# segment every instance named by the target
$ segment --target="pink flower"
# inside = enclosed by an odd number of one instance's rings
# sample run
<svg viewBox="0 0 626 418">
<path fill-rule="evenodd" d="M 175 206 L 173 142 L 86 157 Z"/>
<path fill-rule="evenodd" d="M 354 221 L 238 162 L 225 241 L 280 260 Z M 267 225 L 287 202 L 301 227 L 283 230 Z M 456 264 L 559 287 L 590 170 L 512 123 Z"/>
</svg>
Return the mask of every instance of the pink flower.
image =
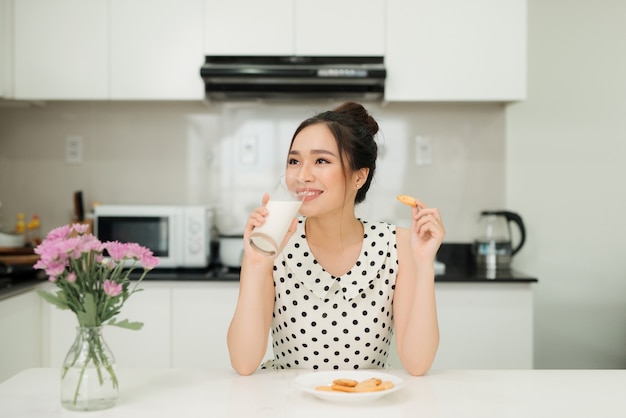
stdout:
<svg viewBox="0 0 626 418">
<path fill-rule="evenodd" d="M 150 251 L 145 252 L 140 259 L 141 264 L 144 269 L 150 270 L 154 268 L 159 264 L 159 258 L 152 255 L 154 254 Z"/>
<path fill-rule="evenodd" d="M 158 257 L 154 257 L 152 251 L 136 243 L 122 243 L 115 241 L 103 243 L 103 246 L 107 251 L 111 259 L 116 262 L 119 262 L 125 259 L 132 259 L 139 260 L 143 268 L 150 270 L 158 265 L 159 261 Z"/>
<path fill-rule="evenodd" d="M 43 257 L 38 261 L 36 263 L 33 267 L 36 269 L 44 269 L 47 275 L 52 276 L 57 276 L 61 274 L 66 269 L 66 264 L 64 260 L 60 260 L 56 259 L 47 260 Z"/>
<path fill-rule="evenodd" d="M 111 242 L 106 242 L 104 246 L 108 253 L 111 259 L 117 262 L 123 261 L 125 259 L 138 259 L 138 248 L 142 248 L 138 244 L 134 243 L 121 243 L 117 241 L 113 241 Z"/>
<path fill-rule="evenodd" d="M 69 225 L 65 225 L 54 229 L 50 231 L 46 237 L 46 240 L 53 240 L 64 239 L 70 234 L 71 230 Z"/>
<path fill-rule="evenodd" d="M 126 256 L 126 248 L 127 244 L 124 244 L 117 241 L 112 241 L 104 243 L 104 248 L 107 252 L 109 256 L 113 261 L 118 262 L 123 261 Z"/>
<path fill-rule="evenodd" d="M 87 224 L 82 224 L 76 223 L 71 226 L 71 228 L 72 230 L 81 235 L 86 233 L 89 227 L 89 225 Z"/>
<path fill-rule="evenodd" d="M 122 284 L 117 284 L 114 282 L 107 279 L 104 283 L 103 286 L 104 291 L 108 296 L 113 297 L 118 296 L 122 291 Z"/>
<path fill-rule="evenodd" d="M 129 275 L 125 261 L 132 260 L 131 271 L 140 262 L 144 270 L 138 282 L 144 278 L 148 271 L 158 265 L 159 259 L 147 248 L 135 243 L 101 242 L 93 235 L 87 232 L 87 224 L 74 224 L 53 229 L 34 250 L 40 259 L 35 263 L 34 268 L 44 270 L 51 282 L 56 283 L 59 289 L 58 293 L 44 292 L 45 298 L 63 309 L 69 309 L 76 313 L 81 324 L 105 324 L 116 316 L 127 298 L 138 290 L 136 286 L 129 290 Z M 115 325 L 138 330 L 142 323 L 115 322 Z M 84 309 L 87 302 L 96 304 L 96 309 Z"/>
</svg>

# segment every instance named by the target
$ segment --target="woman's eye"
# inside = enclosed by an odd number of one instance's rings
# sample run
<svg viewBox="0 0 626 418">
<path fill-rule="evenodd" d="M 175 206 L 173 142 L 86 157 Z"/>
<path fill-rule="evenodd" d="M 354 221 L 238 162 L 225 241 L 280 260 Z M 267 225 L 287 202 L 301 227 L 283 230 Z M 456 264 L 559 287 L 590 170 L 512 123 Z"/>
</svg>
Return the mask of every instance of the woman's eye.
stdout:
<svg viewBox="0 0 626 418">
<path fill-rule="evenodd" d="M 296 159 L 292 159 L 294 158 L 288 160 L 288 162 L 289 165 L 294 165 L 299 163 L 300 162 Z"/>
<path fill-rule="evenodd" d="M 329 163 L 329 161 L 325 159 L 321 158 L 319 158 L 316 160 L 316 164 L 324 164 Z"/>
</svg>

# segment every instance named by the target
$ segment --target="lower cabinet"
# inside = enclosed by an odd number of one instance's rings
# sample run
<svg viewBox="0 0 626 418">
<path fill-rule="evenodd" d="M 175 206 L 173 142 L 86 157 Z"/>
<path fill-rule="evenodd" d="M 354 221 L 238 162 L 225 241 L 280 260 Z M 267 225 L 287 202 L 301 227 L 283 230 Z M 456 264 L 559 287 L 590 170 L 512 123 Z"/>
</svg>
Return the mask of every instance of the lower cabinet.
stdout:
<svg viewBox="0 0 626 418">
<path fill-rule="evenodd" d="M 147 281 L 141 284 L 143 291 L 134 294 L 124 306 L 118 318 L 144 322 L 144 327 L 138 332 L 110 326 L 104 328 L 104 335 L 113 352 L 120 367 L 230 368 L 226 339 L 227 330 L 238 298 L 238 282 Z M 441 343 L 432 369 L 531 369 L 533 365 L 533 314 L 532 283 L 456 283 L 436 282 L 436 292 Z M 34 290 L 0 301 L 0 382 L 29 367 L 60 367 L 75 337 L 77 323 L 75 315 L 71 311 L 60 310 L 41 299 Z M 395 368 L 402 367 L 393 341 L 388 363 Z M 266 360 L 272 357 L 271 344 L 267 344 Z M 54 290 L 52 284 L 44 283 L 39 287 Z"/>
<path fill-rule="evenodd" d="M 533 283 L 480 283 L 436 282 L 436 292 L 440 333 L 440 343 L 433 369 L 531 369 L 533 365 Z M 238 297 L 238 282 L 170 282 L 171 295 L 170 316 L 171 342 L 171 367 L 192 368 L 219 368 L 230 367 L 226 338 L 227 331 Z M 393 368 L 402 368 L 401 363 L 397 354 L 394 340 L 388 362 Z M 141 335 L 149 328 L 139 331 L 139 336 L 131 335 L 136 345 L 154 344 L 154 340 Z M 271 342 L 268 343 L 265 359 L 272 358 Z M 135 306 L 131 298 L 129 305 L 143 310 L 142 306 Z M 145 296 L 155 290 L 148 288 Z M 161 322 L 148 318 L 149 323 Z"/>
<path fill-rule="evenodd" d="M 41 343 L 41 327 L 40 323 L 41 313 L 41 306 L 38 300 L 39 296 L 34 292 L 27 292 L 0 301 L 0 383 L 23 369 L 40 366 L 41 361 L 40 357 Z"/>
<path fill-rule="evenodd" d="M 239 282 L 200 282 L 177 284 L 172 290 L 172 366 L 183 368 L 230 368 L 230 362 L 226 340 L 228 328 L 237 303 Z M 271 358 L 272 352 L 268 336 L 268 347 L 266 352 L 265 359 Z"/>
<path fill-rule="evenodd" d="M 436 297 L 440 336 L 440 341 L 436 357 L 432 369 L 533 369 L 533 284 L 529 282 L 519 283 L 480 283 L 436 282 Z M 395 368 L 402 367 L 396 351 L 394 338 L 388 364 Z"/>
<path fill-rule="evenodd" d="M 238 289 L 238 283 L 226 282 L 215 282 L 208 286 L 203 283 L 180 284 L 172 289 L 172 366 L 184 368 L 219 368 L 230 367 L 226 339 L 227 329 L 237 301 Z"/>
</svg>

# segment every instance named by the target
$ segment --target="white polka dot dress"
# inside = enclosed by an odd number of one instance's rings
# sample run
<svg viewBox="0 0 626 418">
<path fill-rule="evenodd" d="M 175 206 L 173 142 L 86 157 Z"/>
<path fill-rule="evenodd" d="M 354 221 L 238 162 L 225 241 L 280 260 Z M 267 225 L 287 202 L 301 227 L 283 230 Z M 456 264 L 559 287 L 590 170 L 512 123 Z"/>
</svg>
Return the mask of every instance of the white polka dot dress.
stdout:
<svg viewBox="0 0 626 418">
<path fill-rule="evenodd" d="M 315 259 L 308 245 L 305 234 L 305 218 L 299 218 L 298 229 L 274 264 L 275 303 L 271 328 L 274 358 L 264 364 L 263 368 L 304 368 L 319 370 L 385 368 L 393 331 L 392 303 L 397 272 L 397 258 L 395 226 L 383 222 L 373 223 L 362 220 L 364 228 L 364 239 L 359 259 L 350 271 L 340 277 L 329 274 Z"/>
</svg>

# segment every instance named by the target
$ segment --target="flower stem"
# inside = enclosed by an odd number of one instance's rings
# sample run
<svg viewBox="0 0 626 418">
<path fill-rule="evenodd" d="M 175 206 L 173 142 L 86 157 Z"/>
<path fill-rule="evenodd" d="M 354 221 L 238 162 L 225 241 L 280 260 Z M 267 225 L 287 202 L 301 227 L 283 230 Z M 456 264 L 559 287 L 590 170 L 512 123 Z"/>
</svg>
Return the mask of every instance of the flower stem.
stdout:
<svg viewBox="0 0 626 418">
<path fill-rule="evenodd" d="M 72 399 L 72 404 L 77 405 L 85 373 L 92 361 L 98 375 L 98 384 L 101 386 L 106 384 L 106 377 L 102 369 L 103 367 L 110 376 L 112 387 L 118 389 L 118 381 L 110 359 L 104 346 L 104 343 L 101 337 L 101 327 L 79 327 L 78 335 L 73 347 L 72 357 L 64 363 L 62 378 L 65 378 L 69 370 L 80 362 L 80 371 Z M 82 388 L 89 392 L 88 388 Z M 81 353 L 85 356 L 81 358 Z"/>
</svg>

